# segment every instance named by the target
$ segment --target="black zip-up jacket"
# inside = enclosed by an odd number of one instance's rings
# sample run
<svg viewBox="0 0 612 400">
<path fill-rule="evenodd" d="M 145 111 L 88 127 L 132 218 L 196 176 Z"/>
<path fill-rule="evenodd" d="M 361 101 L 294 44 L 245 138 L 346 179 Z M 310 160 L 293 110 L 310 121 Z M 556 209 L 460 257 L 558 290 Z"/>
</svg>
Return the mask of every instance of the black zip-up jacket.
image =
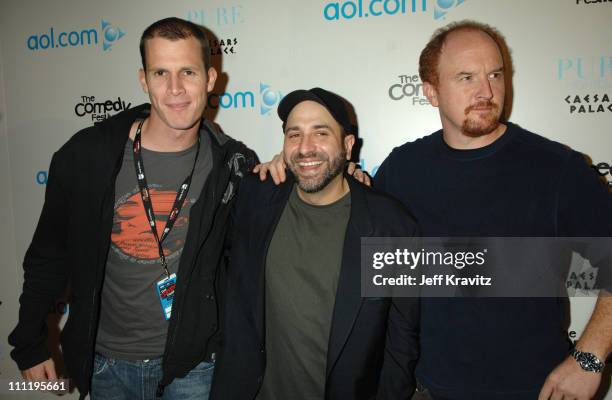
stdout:
<svg viewBox="0 0 612 400">
<path fill-rule="evenodd" d="M 114 214 L 115 181 L 121 167 L 124 148 L 133 121 L 148 116 L 150 105 L 144 104 L 123 112 L 74 135 L 52 158 L 43 208 L 33 239 L 25 255 L 23 292 L 20 298 L 19 322 L 9 337 L 9 343 L 16 348 L 10 354 L 21 370 L 30 368 L 51 357 L 46 345 L 47 331 L 46 320 L 53 303 L 70 287 L 70 311 L 61 335 L 62 352 L 67 370 L 82 396 L 89 392 L 100 304 L 100 293 L 103 282 Z M 191 208 L 188 232 L 178 269 L 178 278 L 163 360 L 163 377 L 159 386 L 164 387 L 177 377 L 183 377 L 200 362 L 219 350 L 220 342 L 218 312 L 222 294 L 217 290 L 223 278 L 224 245 L 233 198 L 242 177 L 249 172 L 257 161 L 256 155 L 243 144 L 225 135 L 211 123 L 203 120 L 199 133 L 211 136 L 213 167 L 197 201 Z"/>
</svg>

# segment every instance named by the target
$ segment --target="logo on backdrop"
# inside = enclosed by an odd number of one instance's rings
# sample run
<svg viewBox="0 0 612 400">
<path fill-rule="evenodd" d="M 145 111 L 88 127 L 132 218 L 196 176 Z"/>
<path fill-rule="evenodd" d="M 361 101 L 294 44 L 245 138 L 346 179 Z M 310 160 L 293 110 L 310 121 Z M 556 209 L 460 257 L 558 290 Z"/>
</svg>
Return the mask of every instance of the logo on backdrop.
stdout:
<svg viewBox="0 0 612 400">
<path fill-rule="evenodd" d="M 37 171 L 35 176 L 35 180 L 38 185 L 45 185 L 47 184 L 48 176 L 48 171 L 46 170 L 39 170 L 41 171 Z"/>
<path fill-rule="evenodd" d="M 259 83 L 259 88 L 252 90 L 242 90 L 233 92 L 215 93 L 211 93 L 208 98 L 208 106 L 213 109 L 221 108 L 222 109 L 259 109 L 260 115 L 267 115 L 274 114 L 273 112 L 280 101 L 284 96 L 281 91 L 274 89 L 271 85 L 264 83 Z"/>
<path fill-rule="evenodd" d="M 556 71 L 557 79 L 568 84 L 568 86 L 576 90 L 600 90 L 612 84 L 612 56 L 605 55 L 585 57 L 582 56 L 558 58 L 556 65 Z"/>
<path fill-rule="evenodd" d="M 467 0 L 342 0 L 340 1 L 327 1 L 323 8 L 323 16 L 325 20 L 330 21 L 350 20 L 356 18 L 362 18 L 401 15 L 411 15 L 419 13 L 426 13 L 431 11 L 435 20 L 444 19 L 449 11 L 464 3 Z M 433 6 L 428 9 L 428 2 Z"/>
<path fill-rule="evenodd" d="M 26 41 L 27 48 L 33 51 L 64 48 L 87 47 L 101 46 L 104 51 L 110 51 L 115 43 L 121 39 L 126 33 L 120 28 L 105 20 L 101 20 L 100 27 L 93 27 L 77 30 L 67 30 L 59 31 L 53 27 L 49 28 L 47 32 L 36 33 L 29 36 Z"/>
<path fill-rule="evenodd" d="M 605 3 L 612 4 L 612 0 L 576 0 L 576 4 L 579 5 L 586 5 L 601 4 Z"/>
<path fill-rule="evenodd" d="M 196 9 L 187 11 L 186 19 L 197 24 L 207 27 L 216 29 L 234 26 L 245 22 L 242 5 L 233 5 L 235 6 L 221 7 L 217 7 L 205 9 Z"/>
<path fill-rule="evenodd" d="M 187 11 L 186 19 L 194 23 L 220 31 L 223 31 L 223 28 L 231 28 L 245 22 L 243 15 L 243 8 L 241 4 L 229 7 L 219 7 L 207 9 L 199 9 Z M 212 56 L 227 55 L 232 55 L 237 53 L 238 38 L 232 34 L 220 39 L 209 40 L 210 51 Z"/>
<path fill-rule="evenodd" d="M 593 163 L 592 167 L 598 175 L 607 181 L 609 189 L 612 191 L 612 163 L 602 162 L 598 162 L 600 163 Z"/>
<path fill-rule="evenodd" d="M 236 54 L 238 41 L 237 37 L 232 37 L 234 38 L 230 38 L 218 40 L 211 40 L 209 41 L 211 56 L 221 55 L 227 55 Z"/>
<path fill-rule="evenodd" d="M 380 164 L 369 165 L 366 158 L 362 158 L 359 160 L 359 164 L 362 170 L 366 171 L 373 177 L 375 176 L 380 166 Z"/>
<path fill-rule="evenodd" d="M 434 6 L 434 19 L 438 20 L 439 19 L 444 19 L 447 13 L 453 9 L 466 1 L 467 0 L 436 0 Z"/>
<path fill-rule="evenodd" d="M 74 110 L 75 114 L 79 117 L 86 117 L 90 118 L 92 122 L 100 122 L 114 114 L 127 109 L 131 107 L 131 103 L 127 103 L 119 97 L 115 99 L 97 100 L 95 96 L 80 96 L 79 102 L 75 105 Z"/>
<path fill-rule="evenodd" d="M 586 95 L 576 94 L 570 94 L 565 97 L 564 100 L 568 105 L 570 114 L 594 114 L 612 112 L 612 104 L 610 97 L 607 93 L 595 93 Z"/>
<path fill-rule="evenodd" d="M 423 93 L 423 85 L 418 74 L 411 75 L 398 75 L 398 81 L 390 86 L 388 90 L 388 94 L 391 99 L 395 101 L 403 100 L 404 101 L 408 101 L 413 105 L 429 105 L 429 102 Z"/>
</svg>

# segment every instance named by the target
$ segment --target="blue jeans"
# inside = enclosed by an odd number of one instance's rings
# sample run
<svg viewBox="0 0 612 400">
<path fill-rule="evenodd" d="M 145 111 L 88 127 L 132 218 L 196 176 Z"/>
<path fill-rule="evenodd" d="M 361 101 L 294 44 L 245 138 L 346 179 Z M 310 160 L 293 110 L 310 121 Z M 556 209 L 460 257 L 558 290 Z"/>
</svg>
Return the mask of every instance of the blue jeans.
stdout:
<svg viewBox="0 0 612 400">
<path fill-rule="evenodd" d="M 157 385 L 162 376 L 161 358 L 134 361 L 109 358 L 96 353 L 95 356 L 90 396 L 91 400 L 155 400 Z M 214 363 L 201 362 L 183 378 L 174 379 L 171 384 L 165 387 L 162 400 L 208 400 L 214 369 Z"/>
</svg>

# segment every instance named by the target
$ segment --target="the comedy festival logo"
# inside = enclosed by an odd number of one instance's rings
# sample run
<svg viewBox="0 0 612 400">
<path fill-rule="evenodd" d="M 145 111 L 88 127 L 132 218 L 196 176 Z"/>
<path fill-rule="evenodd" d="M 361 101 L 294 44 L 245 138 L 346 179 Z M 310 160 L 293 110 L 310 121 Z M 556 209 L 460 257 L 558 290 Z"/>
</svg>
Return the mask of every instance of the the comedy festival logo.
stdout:
<svg viewBox="0 0 612 400">
<path fill-rule="evenodd" d="M 273 86 L 265 83 L 259 83 L 258 89 L 251 89 L 234 91 L 230 91 L 222 93 L 211 93 L 208 98 L 208 106 L 213 109 L 248 109 L 259 110 L 260 115 L 266 115 L 275 114 L 271 111 L 275 111 L 278 104 L 284 96 L 280 90 L 276 90 Z"/>
<path fill-rule="evenodd" d="M 80 96 L 78 101 L 74 107 L 74 112 L 78 117 L 91 119 L 92 122 L 101 122 L 112 115 L 130 108 L 132 102 L 127 102 L 120 97 L 109 99 L 100 99 L 95 96 Z"/>
<path fill-rule="evenodd" d="M 427 13 L 431 13 L 435 20 L 444 19 L 451 10 L 466 2 L 466 0 L 351 0 L 331 1 L 327 0 L 323 7 L 323 16 L 326 21 L 337 21 L 357 19 L 373 17 L 380 17 L 402 15 L 410 15 Z"/>
<path fill-rule="evenodd" d="M 108 51 L 112 49 L 113 45 L 125 35 L 125 31 L 105 20 L 101 20 L 100 25 L 96 27 L 82 28 L 69 30 L 65 29 L 58 29 L 54 27 L 50 27 L 46 31 L 30 35 L 26 40 L 26 45 L 29 50 L 36 51 L 65 48 L 88 47 L 101 46 L 103 51 Z"/>
<path fill-rule="evenodd" d="M 418 74 L 413 74 L 411 75 L 398 75 L 395 81 L 388 89 L 388 95 L 391 100 L 408 102 L 414 106 L 418 106 L 431 105 L 423 93 L 423 85 Z"/>
</svg>

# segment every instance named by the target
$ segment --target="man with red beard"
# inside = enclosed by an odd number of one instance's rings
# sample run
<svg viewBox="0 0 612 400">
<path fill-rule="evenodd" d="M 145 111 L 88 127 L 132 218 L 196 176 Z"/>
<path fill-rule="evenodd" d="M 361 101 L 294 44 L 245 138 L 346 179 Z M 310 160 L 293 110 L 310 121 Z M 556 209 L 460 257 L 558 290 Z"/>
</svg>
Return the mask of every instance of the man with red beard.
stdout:
<svg viewBox="0 0 612 400">
<path fill-rule="evenodd" d="M 608 191 L 579 153 L 504 120 L 502 116 L 511 75 L 511 64 L 505 42 L 498 31 L 487 25 L 469 21 L 451 23 L 436 32 L 421 53 L 419 70 L 426 97 L 439 110 L 442 130 L 395 148 L 382 164 L 374 179 L 374 186 L 401 200 L 417 219 L 423 237 L 612 237 L 612 200 Z M 601 369 L 612 348 L 612 298 L 603 290 L 588 324 L 574 348 L 567 338 L 565 301 L 555 298 L 421 298 L 420 358 L 416 371 L 417 378 L 427 391 L 424 397 L 436 400 L 528 400 L 591 399 L 601 383 Z M 284 180 L 284 165 L 276 158 L 259 171 L 262 177 L 269 169 L 276 182 Z"/>
<path fill-rule="evenodd" d="M 499 32 L 484 24 L 466 21 L 451 24 L 437 31 L 421 53 L 419 70 L 425 94 L 433 106 L 438 108 L 443 130 L 395 148 L 383 163 L 375 176 L 374 186 L 400 199 L 415 215 L 424 236 L 482 237 L 486 236 L 543 237 L 612 237 L 612 202 L 609 194 L 579 153 L 501 119 L 511 65 L 504 57 L 506 46 Z M 600 384 L 602 367 L 611 350 L 612 314 L 611 297 L 601 295 L 588 326 L 573 350 L 567 338 L 564 303 L 556 298 L 423 298 L 421 304 L 421 355 L 417 369 L 417 378 L 434 400 L 454 400 L 591 399 Z"/>
<path fill-rule="evenodd" d="M 400 203 L 361 184 L 343 173 L 345 163 L 350 157 L 355 138 L 343 101 L 337 95 L 320 88 L 290 92 L 279 104 L 278 113 L 283 121 L 285 161 L 292 172 L 286 182 L 277 186 L 269 179 L 262 183 L 254 176 L 248 176 L 242 181 L 234 215 L 237 228 L 233 236 L 230 263 L 227 270 L 227 286 L 224 317 L 224 346 L 217 362 L 211 395 L 213 400 L 332 400 L 409 399 L 414 389 L 413 372 L 418 353 L 416 326 L 418 322 L 418 299 L 365 298 L 361 296 L 360 250 L 362 237 L 402 237 L 415 235 L 416 224 Z"/>
</svg>

